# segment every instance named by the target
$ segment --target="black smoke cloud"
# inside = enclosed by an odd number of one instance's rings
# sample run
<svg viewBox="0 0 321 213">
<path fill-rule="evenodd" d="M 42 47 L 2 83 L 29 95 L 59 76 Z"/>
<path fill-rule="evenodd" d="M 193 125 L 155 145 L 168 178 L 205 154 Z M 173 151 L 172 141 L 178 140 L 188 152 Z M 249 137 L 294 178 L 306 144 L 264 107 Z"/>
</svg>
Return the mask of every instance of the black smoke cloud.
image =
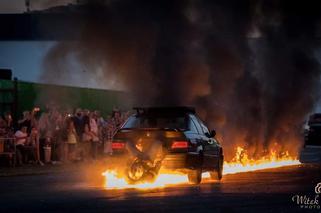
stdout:
<svg viewBox="0 0 321 213">
<path fill-rule="evenodd" d="M 99 85 L 104 85 L 108 88 L 126 90 L 133 99 L 133 105 L 195 105 L 201 116 L 211 127 L 219 130 L 219 136 L 227 150 L 234 148 L 236 144 L 247 146 L 252 155 L 261 155 L 262 151 L 277 146 L 295 152 L 301 141 L 300 128 L 305 117 L 313 108 L 319 97 L 320 81 L 320 69 L 316 53 L 319 48 L 318 36 L 321 4 L 317 1 L 297 3 L 293 1 L 252 1 L 248 0 L 214 1 L 180 1 L 158 0 L 154 1 L 140 0 L 135 1 L 123 0 L 112 1 L 89 1 L 77 6 L 83 14 L 83 25 L 79 30 L 79 40 L 71 42 L 60 42 L 50 50 L 44 61 L 44 71 L 42 78 L 48 82 L 59 81 L 63 78 L 73 80 L 73 75 L 85 81 L 91 79 Z M 71 65 L 75 63 L 82 68 L 77 70 Z"/>
</svg>

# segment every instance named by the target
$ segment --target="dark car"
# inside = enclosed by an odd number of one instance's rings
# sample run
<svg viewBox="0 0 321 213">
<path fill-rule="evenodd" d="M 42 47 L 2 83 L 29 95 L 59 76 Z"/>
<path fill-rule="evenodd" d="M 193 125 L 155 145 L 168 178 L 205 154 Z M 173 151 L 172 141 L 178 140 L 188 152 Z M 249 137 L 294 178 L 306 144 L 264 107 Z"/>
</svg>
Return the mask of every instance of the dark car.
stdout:
<svg viewBox="0 0 321 213">
<path fill-rule="evenodd" d="M 209 172 L 212 179 L 220 180 L 222 178 L 223 162 L 223 150 L 217 139 L 215 139 L 216 132 L 214 130 L 210 131 L 197 115 L 194 108 L 188 107 L 147 107 L 145 108 L 134 108 L 137 112 L 129 118 L 117 132 L 114 137 L 112 146 L 114 155 L 120 157 L 124 155 L 148 156 L 151 160 L 160 159 L 162 168 L 177 170 L 187 173 L 189 181 L 196 184 L 200 183 L 202 178 L 202 172 Z"/>
</svg>

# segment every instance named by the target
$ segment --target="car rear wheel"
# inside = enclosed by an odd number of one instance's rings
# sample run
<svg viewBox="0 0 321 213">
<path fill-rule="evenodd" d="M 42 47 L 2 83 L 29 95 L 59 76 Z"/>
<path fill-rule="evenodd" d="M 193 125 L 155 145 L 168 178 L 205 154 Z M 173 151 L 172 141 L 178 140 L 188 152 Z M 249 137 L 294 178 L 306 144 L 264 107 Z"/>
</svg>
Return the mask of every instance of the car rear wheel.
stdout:
<svg viewBox="0 0 321 213">
<path fill-rule="evenodd" d="M 188 179 L 190 183 L 195 184 L 199 184 L 201 182 L 202 178 L 202 171 L 199 167 L 199 169 L 192 170 L 188 172 Z"/>
<path fill-rule="evenodd" d="M 224 162 L 223 156 L 221 156 L 218 161 L 217 169 L 213 171 L 209 172 L 210 176 L 212 180 L 221 180 L 223 175 L 223 160 Z"/>
</svg>

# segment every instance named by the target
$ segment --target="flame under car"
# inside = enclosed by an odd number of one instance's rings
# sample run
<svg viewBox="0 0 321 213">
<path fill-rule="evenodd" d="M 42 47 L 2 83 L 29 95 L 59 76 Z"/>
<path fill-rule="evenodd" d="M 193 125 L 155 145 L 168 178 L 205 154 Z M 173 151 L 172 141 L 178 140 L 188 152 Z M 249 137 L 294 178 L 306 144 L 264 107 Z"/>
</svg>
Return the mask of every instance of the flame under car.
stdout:
<svg viewBox="0 0 321 213">
<path fill-rule="evenodd" d="M 186 107 L 149 107 L 145 108 L 134 108 L 137 112 L 129 118 L 117 132 L 114 137 L 112 145 L 114 157 L 121 159 L 128 158 L 132 168 L 129 170 L 127 165 L 125 173 L 131 180 L 133 175 L 143 175 L 149 168 L 153 168 L 154 175 L 156 175 L 160 167 L 167 169 L 174 170 L 186 173 L 190 182 L 196 184 L 201 182 L 203 172 L 209 172 L 212 179 L 220 180 L 222 177 L 224 157 L 223 156 L 223 150 L 219 142 L 215 137 L 215 130 L 209 131 L 205 124 L 198 117 L 194 108 Z M 146 165 L 141 162 L 148 162 Z"/>
</svg>

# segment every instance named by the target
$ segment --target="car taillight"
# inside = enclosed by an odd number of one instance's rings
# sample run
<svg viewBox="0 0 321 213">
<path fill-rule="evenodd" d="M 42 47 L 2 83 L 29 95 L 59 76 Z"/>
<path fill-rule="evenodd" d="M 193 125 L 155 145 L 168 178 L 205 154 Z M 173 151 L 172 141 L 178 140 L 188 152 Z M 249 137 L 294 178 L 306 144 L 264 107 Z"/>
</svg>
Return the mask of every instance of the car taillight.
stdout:
<svg viewBox="0 0 321 213">
<path fill-rule="evenodd" d="M 189 144 L 189 142 L 187 141 L 173 141 L 171 147 L 173 149 L 184 149 L 188 148 Z"/>
<path fill-rule="evenodd" d="M 121 142 L 113 142 L 112 145 L 112 149 L 115 150 L 120 149 L 124 149 L 125 147 L 125 143 Z"/>
</svg>

